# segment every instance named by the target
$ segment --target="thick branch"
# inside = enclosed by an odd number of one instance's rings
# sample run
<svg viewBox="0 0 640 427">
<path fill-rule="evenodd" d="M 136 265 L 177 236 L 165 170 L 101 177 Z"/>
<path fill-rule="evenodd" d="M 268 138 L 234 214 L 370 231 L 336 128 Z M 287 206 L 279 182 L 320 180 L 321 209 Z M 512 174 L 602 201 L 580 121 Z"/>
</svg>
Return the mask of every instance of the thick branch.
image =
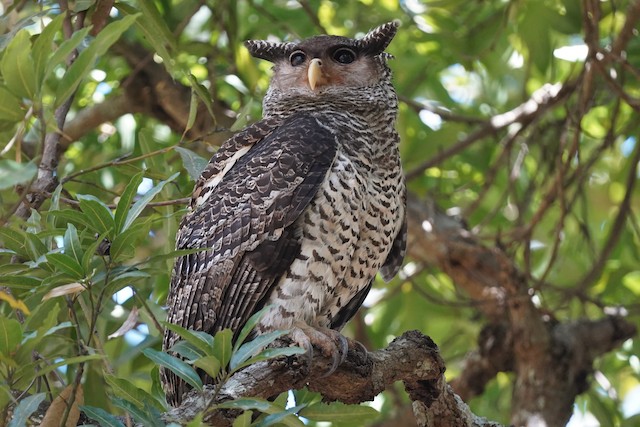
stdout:
<svg viewBox="0 0 640 427">
<path fill-rule="evenodd" d="M 126 95 L 116 95 L 108 98 L 101 103 L 95 105 L 78 111 L 75 117 L 66 124 L 63 131 L 63 136 L 59 146 L 61 151 L 66 150 L 71 143 L 78 140 L 82 137 L 102 124 L 111 121 L 113 121 L 126 114 L 136 112 L 136 107 Z"/>
<path fill-rule="evenodd" d="M 154 118 L 170 127 L 176 134 L 183 134 L 188 123 L 191 88 L 176 82 L 163 66 L 151 60 L 152 54 L 141 46 L 119 42 L 114 48 L 132 67 L 133 71 L 122 83 L 121 93 L 112 95 L 102 102 L 78 111 L 74 118 L 66 122 L 61 136 L 55 136 L 59 140 L 56 161 L 72 143 L 80 139 L 103 123 L 113 121 L 126 114 L 133 113 L 141 113 Z M 235 115 L 222 102 L 214 100 L 212 108 L 215 117 L 213 118 L 203 103 L 198 106 L 195 122 L 185 136 L 190 139 L 201 139 L 212 145 L 219 145 L 231 135 L 229 129 L 235 121 Z M 32 158 L 35 154 L 37 141 L 25 140 L 23 148 Z M 110 2 L 106 1 L 101 3 L 105 5 Z M 47 192 L 53 190 L 41 190 Z"/>
<path fill-rule="evenodd" d="M 372 352 L 363 352 L 362 347 L 352 342 L 345 362 L 330 377 L 323 377 L 331 365 L 331 359 L 316 353 L 311 361 L 304 355 L 284 358 L 256 364 L 234 375 L 224 386 L 219 396 L 214 403 L 245 396 L 268 398 L 287 390 L 307 387 L 322 394 L 326 401 L 339 401 L 347 403 L 358 403 L 371 400 L 379 393 L 399 381 L 403 381 L 413 404 L 419 426 L 496 426 L 473 415 L 465 404 L 451 391 L 444 379 L 444 364 L 433 341 L 417 331 L 409 331 L 393 341 L 387 348 Z M 204 405 L 213 396 L 209 388 L 202 396 L 193 391 L 181 406 L 166 414 L 165 419 L 184 422 L 205 409 Z M 229 425 L 236 413 L 217 411 L 209 416 L 208 421 L 215 425 Z"/>
<path fill-rule="evenodd" d="M 589 375 L 593 370 L 593 360 L 637 334 L 635 327 L 624 319 L 618 317 L 562 323 L 555 322 L 535 307 L 530 297 L 527 279 L 501 249 L 484 246 L 459 222 L 438 211 L 433 204 L 410 198 L 408 204 L 410 236 L 410 254 L 413 258 L 436 266 L 445 272 L 476 302 L 479 309 L 491 321 L 480 336 L 479 348 L 468 360 L 461 378 L 453 383 L 463 396 L 470 397 L 482 391 L 486 383 L 499 371 L 513 371 L 515 375 L 512 421 L 515 425 L 526 425 L 536 420 L 543 420 L 548 425 L 564 425 L 569 419 L 576 396 L 586 390 Z"/>
</svg>

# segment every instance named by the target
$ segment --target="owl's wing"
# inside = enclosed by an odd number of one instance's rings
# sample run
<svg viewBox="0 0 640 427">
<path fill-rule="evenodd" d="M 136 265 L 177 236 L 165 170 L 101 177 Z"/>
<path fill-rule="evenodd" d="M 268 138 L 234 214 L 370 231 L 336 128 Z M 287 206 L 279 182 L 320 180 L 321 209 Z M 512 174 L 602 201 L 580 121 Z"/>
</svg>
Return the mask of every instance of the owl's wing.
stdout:
<svg viewBox="0 0 640 427">
<path fill-rule="evenodd" d="M 256 310 L 299 252 L 298 238 L 292 225 L 315 195 L 334 161 L 337 148 L 335 136 L 310 116 L 296 115 L 278 125 L 268 121 L 259 122 L 244 131 L 245 136 L 225 144 L 214 157 L 195 187 L 191 211 L 183 220 L 177 238 L 177 249 L 204 248 L 209 249 L 178 258 L 174 268 L 169 299 L 169 321 L 190 329 L 195 329 L 213 333 L 228 327 L 237 331 Z M 169 333 L 170 337 L 165 337 L 165 348 L 170 347 L 178 338 Z"/>
</svg>

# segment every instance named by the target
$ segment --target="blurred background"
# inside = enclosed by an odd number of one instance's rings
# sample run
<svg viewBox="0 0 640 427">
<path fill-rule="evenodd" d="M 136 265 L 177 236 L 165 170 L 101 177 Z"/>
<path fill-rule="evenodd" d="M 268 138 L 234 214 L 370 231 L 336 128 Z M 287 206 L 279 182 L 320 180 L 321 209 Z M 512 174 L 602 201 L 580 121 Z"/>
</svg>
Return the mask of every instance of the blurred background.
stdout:
<svg viewBox="0 0 640 427">
<path fill-rule="evenodd" d="M 451 0 L 271 1 L 87 1 L 4 1 L 0 21 L 0 135 L 1 265 L 2 326 L 20 333 L 3 344 L 0 403 L 10 408 L 14 388 L 32 394 L 82 379 L 85 404 L 118 414 L 110 395 L 130 385 L 158 397 L 157 369 L 141 350 L 160 347 L 160 328 L 172 264 L 175 232 L 198 173 L 215 150 L 232 132 L 261 117 L 261 100 L 269 84 L 271 63 L 251 58 L 241 43 L 246 39 L 295 40 L 322 33 L 359 37 L 375 26 L 397 18 L 403 24 L 388 49 L 400 106 L 397 128 L 401 136 L 401 152 L 413 209 L 409 253 L 401 273 L 388 284 L 380 280 L 345 331 L 371 350 L 382 348 L 404 331 L 418 329 L 436 341 L 447 364 L 446 376 L 477 414 L 505 424 L 513 421 L 516 354 L 487 370 L 479 388 L 467 387 L 454 379 L 465 374 L 470 355 L 486 354 L 488 327 L 511 322 L 508 310 L 486 307 L 499 301 L 462 284 L 444 255 L 461 235 L 472 240 L 479 253 L 499 253 L 513 263 L 539 320 L 549 327 L 622 315 L 631 326 L 640 324 L 640 263 L 637 180 L 640 85 L 639 1 L 514 0 L 510 1 Z M 615 338 L 599 352 L 572 408 L 570 426 L 631 426 L 640 423 L 639 343 L 629 334 Z M 369 404 L 380 412 L 367 425 L 403 425 L 410 403 L 400 383 Z M 38 190 L 44 199 L 29 206 L 43 158 L 56 159 L 54 178 L 60 185 Z M 468 277 L 484 277 L 482 261 L 465 267 Z M 136 212 L 117 205 L 122 200 L 143 200 Z M 446 218 L 450 223 L 420 220 L 429 206 L 430 218 Z M 96 247 L 104 237 L 111 243 L 110 253 Z M 44 149 L 53 137 L 58 147 L 54 155 Z M 114 225 L 95 225 L 109 213 Z M 74 259 L 69 253 L 77 243 L 82 253 Z M 122 217 L 131 214 L 131 224 L 125 228 Z M 485 285 L 501 289 L 500 281 Z"/>
</svg>

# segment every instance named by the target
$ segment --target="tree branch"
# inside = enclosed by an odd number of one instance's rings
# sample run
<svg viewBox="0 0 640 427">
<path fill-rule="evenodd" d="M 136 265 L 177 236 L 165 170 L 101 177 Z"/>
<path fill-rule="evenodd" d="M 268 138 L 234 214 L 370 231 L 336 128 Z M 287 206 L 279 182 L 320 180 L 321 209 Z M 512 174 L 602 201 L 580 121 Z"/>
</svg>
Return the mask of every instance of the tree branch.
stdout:
<svg viewBox="0 0 640 427">
<path fill-rule="evenodd" d="M 484 122 L 484 124 L 461 140 L 452 146 L 439 153 L 412 170 L 406 173 L 407 180 L 413 179 L 421 175 L 425 170 L 438 164 L 444 160 L 462 151 L 481 139 L 494 134 L 499 131 L 515 123 L 519 123 L 523 125 L 529 124 L 537 117 L 572 93 L 578 83 L 574 81 L 568 82 L 563 85 L 554 85 L 546 84 L 532 94 L 529 99 L 517 107 L 507 112 L 496 115 Z"/>
<path fill-rule="evenodd" d="M 308 388 L 321 393 L 326 401 L 339 401 L 352 404 L 371 400 L 379 393 L 399 381 L 403 381 L 413 404 L 418 426 L 498 426 L 472 414 L 462 400 L 455 395 L 444 379 L 445 366 L 436 346 L 431 339 L 416 331 L 409 331 L 392 341 L 387 348 L 371 352 L 364 352 L 361 346 L 351 340 L 345 362 L 329 377 L 324 377 L 332 362 L 331 358 L 324 357 L 317 351 L 311 361 L 304 355 L 287 357 L 255 364 L 235 374 L 223 387 L 215 403 L 247 396 L 268 398 L 290 389 Z M 174 409 L 165 415 L 165 420 L 183 422 L 192 418 L 199 412 L 205 409 L 204 404 L 212 398 L 212 391 L 209 387 L 202 395 L 192 391 L 180 407 Z M 237 413 L 226 411 L 215 411 L 207 417 L 206 421 L 217 426 L 230 425 Z M 284 340 L 283 345 L 291 344 Z"/>
<path fill-rule="evenodd" d="M 576 396 L 586 390 L 594 359 L 619 345 L 636 334 L 636 327 L 621 317 L 607 317 L 596 320 L 585 319 L 561 324 L 536 307 L 531 300 L 527 278 L 501 249 L 484 246 L 458 221 L 439 211 L 432 202 L 423 202 L 411 196 L 408 201 L 409 230 L 412 237 L 408 253 L 416 260 L 436 266 L 449 275 L 457 286 L 467 292 L 490 322 L 481 334 L 479 348 L 467 361 L 460 379 L 454 381 L 455 388 L 466 398 L 480 393 L 488 381 L 499 371 L 511 371 L 515 373 L 512 415 L 511 422 L 516 425 L 526 425 L 533 420 L 543 421 L 548 425 L 564 425 L 569 419 Z"/>
<path fill-rule="evenodd" d="M 15 215 L 20 218 L 27 219 L 31 213 L 31 209 L 38 210 L 45 201 L 44 194 L 54 191 L 57 185 L 57 177 L 56 173 L 59 159 L 58 154 L 58 146 L 62 135 L 57 131 L 49 132 L 45 135 L 42 156 L 38 168 L 36 179 L 27 191 L 21 202 L 18 206 Z M 57 129 L 63 128 L 69 111 L 75 95 L 75 91 L 54 111 L 54 117 Z M 66 1 L 60 1 L 61 10 L 66 14 L 63 23 L 63 29 L 66 39 L 70 38 L 72 33 L 71 19 L 68 10 L 68 5 Z M 74 50 L 68 57 L 66 61 L 68 67 L 75 61 L 78 52 Z"/>
</svg>

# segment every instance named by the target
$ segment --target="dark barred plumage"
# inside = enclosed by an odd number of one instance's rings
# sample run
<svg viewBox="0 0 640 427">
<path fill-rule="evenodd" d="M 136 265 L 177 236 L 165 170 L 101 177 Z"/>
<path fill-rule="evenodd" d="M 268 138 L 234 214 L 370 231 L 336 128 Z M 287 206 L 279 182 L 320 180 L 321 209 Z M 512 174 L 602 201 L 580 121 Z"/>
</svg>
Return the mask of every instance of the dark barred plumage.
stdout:
<svg viewBox="0 0 640 427">
<path fill-rule="evenodd" d="M 399 26 L 394 22 L 378 27 L 359 40 L 335 36 L 317 36 L 298 43 L 246 42 L 252 56 L 274 62 L 274 76 L 263 103 L 263 119 L 235 135 L 220 147 L 196 184 L 189 211 L 180 224 L 177 249 L 208 248 L 176 259 L 168 301 L 170 323 L 212 334 L 227 327 L 237 333 L 249 317 L 263 306 L 273 304 L 256 329 L 258 333 L 276 329 L 299 328 L 308 335 L 309 328 L 340 330 L 362 304 L 378 271 L 389 281 L 401 267 L 406 245 L 405 189 L 395 128 L 397 101 L 386 60 L 391 56 L 384 52 Z M 162 378 L 169 403 L 178 405 L 189 386 L 170 372 L 162 369 Z M 164 349 L 169 350 L 179 337 L 168 330 L 164 338 Z M 309 339 L 314 345 L 319 337 L 314 332 Z M 202 374 L 206 382 L 213 381 Z"/>
</svg>

